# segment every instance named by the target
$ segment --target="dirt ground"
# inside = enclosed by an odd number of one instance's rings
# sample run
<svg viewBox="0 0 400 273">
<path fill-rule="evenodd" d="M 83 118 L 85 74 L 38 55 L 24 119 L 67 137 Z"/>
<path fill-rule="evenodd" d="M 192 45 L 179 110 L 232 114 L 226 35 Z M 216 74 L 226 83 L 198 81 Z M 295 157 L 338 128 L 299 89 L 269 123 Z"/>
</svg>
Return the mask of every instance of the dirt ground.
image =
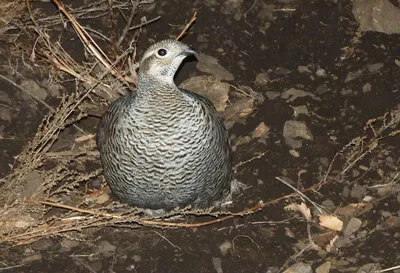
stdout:
<svg viewBox="0 0 400 273">
<path fill-rule="evenodd" d="M 161 16 L 158 20 L 144 27 L 137 48 L 137 60 L 151 43 L 167 38 L 175 38 L 196 11 L 197 19 L 182 40 L 204 55 L 202 60 L 189 60 L 181 67 L 176 82 L 196 86 L 190 79 L 214 81 L 221 84 L 221 95 L 229 88 L 229 100 L 219 101 L 230 132 L 234 153 L 235 177 L 250 187 L 238 193 L 228 211 L 240 213 L 220 222 L 198 227 L 161 227 L 125 222 L 75 227 L 66 232 L 51 233 L 25 240 L 14 240 L 20 231 L 25 237 L 36 228 L 51 228 L 59 219 L 86 214 L 81 212 L 68 213 L 65 209 L 40 205 L 41 209 L 32 206 L 28 212 L 39 217 L 40 224 L 0 232 L 0 272 L 264 272 L 318 272 L 400 272 L 400 144 L 400 35 L 372 31 L 361 32 L 354 14 L 352 1 L 255 0 L 251 1 L 218 0 L 196 1 L 156 1 L 141 7 L 132 25 L 140 24 L 143 15 L 149 20 Z M 19 38 L 11 44 L 6 32 L 0 34 L 2 38 L 0 45 L 0 170 L 2 191 L 19 175 L 12 175 L 18 167 L 27 165 L 17 156 L 32 143 L 43 118 L 60 104 L 62 97 L 76 92 L 76 81 L 67 75 L 54 85 L 51 76 L 57 68 L 42 61 L 25 60 L 23 55 L 10 57 Z M 83 164 L 76 158 L 69 160 L 53 179 L 61 183 L 71 183 L 81 172 L 90 175 L 55 198 L 26 193 L 39 187 L 37 176 L 45 177 L 48 170 L 64 161 L 55 157 L 30 170 L 23 196 L 60 203 L 87 209 L 96 209 L 115 200 L 110 192 L 101 193 L 104 202 L 88 194 L 86 188 L 99 189 L 104 182 L 99 172 L 99 159 L 92 139 L 89 146 L 94 155 Z M 94 134 L 99 118 L 93 114 L 72 122 L 60 131 L 46 156 L 75 151 L 80 144 L 76 139 L 84 135 Z M 77 62 L 85 62 L 85 53 L 81 42 L 70 26 L 55 23 L 53 29 L 46 27 L 54 40 L 59 41 Z M 181 214 L 181 218 L 164 221 L 193 224 L 219 219 L 225 216 Z M 110 36 L 108 21 L 99 17 L 79 20 L 80 24 Z M 31 8 L 48 15 L 56 14 L 64 20 L 53 3 L 35 2 Z M 70 11 L 97 1 L 63 1 Z M 84 99 L 98 106 L 100 114 L 107 104 L 94 96 Z M 109 45 L 97 39 L 105 52 L 112 55 Z M 4 216 L 8 208 L 3 198 L 1 202 Z M 126 22 L 119 17 L 116 24 L 122 28 Z M 398 9 L 400 3 L 393 1 L 393 10 Z M 260 208 L 241 213 L 261 203 Z M 15 36 L 17 30 L 9 30 Z"/>
</svg>

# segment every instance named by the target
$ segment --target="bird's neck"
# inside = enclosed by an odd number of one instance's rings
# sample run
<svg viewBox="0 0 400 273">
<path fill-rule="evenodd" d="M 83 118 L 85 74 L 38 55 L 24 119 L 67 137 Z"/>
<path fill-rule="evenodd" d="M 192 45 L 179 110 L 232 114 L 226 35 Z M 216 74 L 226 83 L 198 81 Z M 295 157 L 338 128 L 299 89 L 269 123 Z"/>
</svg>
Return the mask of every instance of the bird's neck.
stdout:
<svg viewBox="0 0 400 273">
<path fill-rule="evenodd" d="M 182 96 L 181 92 L 176 85 L 173 80 L 173 78 L 169 79 L 160 79 L 158 76 L 157 78 L 147 75 L 141 75 L 139 72 L 139 78 L 137 92 L 138 99 L 141 99 L 155 101 L 166 100 L 170 99 L 175 100 Z"/>
</svg>

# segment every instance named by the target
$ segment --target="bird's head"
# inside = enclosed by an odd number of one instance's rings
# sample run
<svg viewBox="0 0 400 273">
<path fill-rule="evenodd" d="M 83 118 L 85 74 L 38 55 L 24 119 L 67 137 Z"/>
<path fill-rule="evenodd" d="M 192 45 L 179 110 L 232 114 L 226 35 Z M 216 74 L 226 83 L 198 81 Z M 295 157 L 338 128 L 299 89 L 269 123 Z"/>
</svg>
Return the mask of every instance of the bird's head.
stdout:
<svg viewBox="0 0 400 273">
<path fill-rule="evenodd" d="M 174 76 L 182 62 L 187 56 L 197 54 L 194 50 L 187 45 L 181 42 L 172 39 L 170 40 L 164 40 L 154 44 L 148 48 L 144 54 L 139 66 L 139 77 L 142 76 L 148 77 L 168 83 L 173 83 Z"/>
</svg>

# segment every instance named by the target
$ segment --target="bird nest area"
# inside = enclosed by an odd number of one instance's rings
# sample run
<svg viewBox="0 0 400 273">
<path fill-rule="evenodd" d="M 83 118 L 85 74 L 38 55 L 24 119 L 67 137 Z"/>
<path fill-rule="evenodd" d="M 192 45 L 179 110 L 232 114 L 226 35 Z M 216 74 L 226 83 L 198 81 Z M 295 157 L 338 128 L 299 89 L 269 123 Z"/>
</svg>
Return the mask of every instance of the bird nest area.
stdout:
<svg viewBox="0 0 400 273">
<path fill-rule="evenodd" d="M 17 74 L 37 70 L 43 75 L 48 74 L 53 84 L 65 83 L 76 86 L 76 91 L 62 95 L 58 107 L 50 106 L 41 98 L 30 93 L 29 97 L 49 111 L 40 124 L 34 137 L 18 156 L 10 174 L 4 178 L 1 185 L 0 200 L 1 209 L 0 218 L 0 245 L 11 246 L 30 243 L 44 237 L 60 235 L 95 227 L 116 226 L 130 228 L 145 226 L 164 228 L 195 228 L 223 222 L 233 218 L 253 214 L 268 206 L 287 200 L 302 200 L 302 205 L 289 207 L 289 209 L 299 211 L 310 223 L 336 230 L 340 229 L 320 219 L 338 219 L 323 207 L 312 201 L 311 197 L 326 186 L 345 181 L 354 167 L 370 156 L 386 151 L 385 144 L 388 139 L 395 138 L 400 132 L 400 106 L 390 110 L 384 115 L 368 121 L 361 135 L 356 136 L 333 157 L 327 169 L 317 178 L 317 182 L 305 188 L 294 187 L 285 179 L 277 177 L 283 184 L 289 186 L 293 192 L 272 200 L 263 200 L 249 207 L 236 208 L 232 211 L 194 211 L 189 208 L 173 211 L 162 217 L 147 217 L 135 208 L 111 200 L 107 191 L 99 162 L 99 156 L 94 139 L 94 124 L 85 121 L 90 116 L 100 116 L 109 102 L 126 93 L 128 89 L 134 89 L 137 79 L 136 46 L 140 38 L 151 30 L 151 24 L 158 16 L 147 20 L 140 14 L 143 9 L 150 9 L 153 1 L 94 1 L 90 6 L 66 7 L 57 0 L 53 2 L 59 11 L 49 16 L 29 2 L 25 3 L 0 1 L 0 12 L 4 15 L 0 32 L 1 40 L 9 46 L 10 57 L 9 62 Z M 228 119 L 231 115 L 244 119 L 251 114 L 262 100 L 248 87 L 232 87 L 229 104 L 222 116 Z M 98 30 L 83 26 L 83 21 L 108 20 L 113 23 L 119 14 L 127 14 L 123 17 L 125 24 L 120 36 L 107 37 Z M 78 62 L 66 48 L 65 37 L 57 36 L 64 28 L 68 30 L 66 35 L 76 35 L 84 46 L 86 59 Z M 396 186 L 400 179 L 400 173 L 397 169 L 381 179 L 388 185 Z M 261 153 L 235 164 L 236 170 L 265 155 Z M 315 219 L 307 215 L 308 206 L 315 207 L 325 218 Z M 195 16 L 182 23 L 182 33 L 186 32 L 195 19 Z M 29 93 L 25 88 L 8 79 L 12 85 L 24 92 Z M 60 146 L 61 140 L 70 138 L 68 147 Z M 239 103 L 250 99 L 252 104 Z M 14 67 L 18 61 L 21 69 Z M 174 216 L 185 216 L 176 220 Z M 303 176 L 300 170 L 298 178 Z M 103 52 L 105 46 L 108 53 Z"/>
</svg>

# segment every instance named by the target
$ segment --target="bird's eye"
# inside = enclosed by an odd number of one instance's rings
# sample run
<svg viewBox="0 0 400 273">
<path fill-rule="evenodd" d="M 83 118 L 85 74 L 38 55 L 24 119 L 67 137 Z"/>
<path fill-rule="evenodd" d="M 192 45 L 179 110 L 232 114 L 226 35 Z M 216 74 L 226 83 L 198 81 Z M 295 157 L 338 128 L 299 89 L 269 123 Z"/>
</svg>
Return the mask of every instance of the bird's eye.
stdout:
<svg viewBox="0 0 400 273">
<path fill-rule="evenodd" d="M 158 50 L 157 53 L 158 55 L 162 57 L 166 55 L 167 55 L 167 50 L 163 48 L 162 48 Z"/>
</svg>

